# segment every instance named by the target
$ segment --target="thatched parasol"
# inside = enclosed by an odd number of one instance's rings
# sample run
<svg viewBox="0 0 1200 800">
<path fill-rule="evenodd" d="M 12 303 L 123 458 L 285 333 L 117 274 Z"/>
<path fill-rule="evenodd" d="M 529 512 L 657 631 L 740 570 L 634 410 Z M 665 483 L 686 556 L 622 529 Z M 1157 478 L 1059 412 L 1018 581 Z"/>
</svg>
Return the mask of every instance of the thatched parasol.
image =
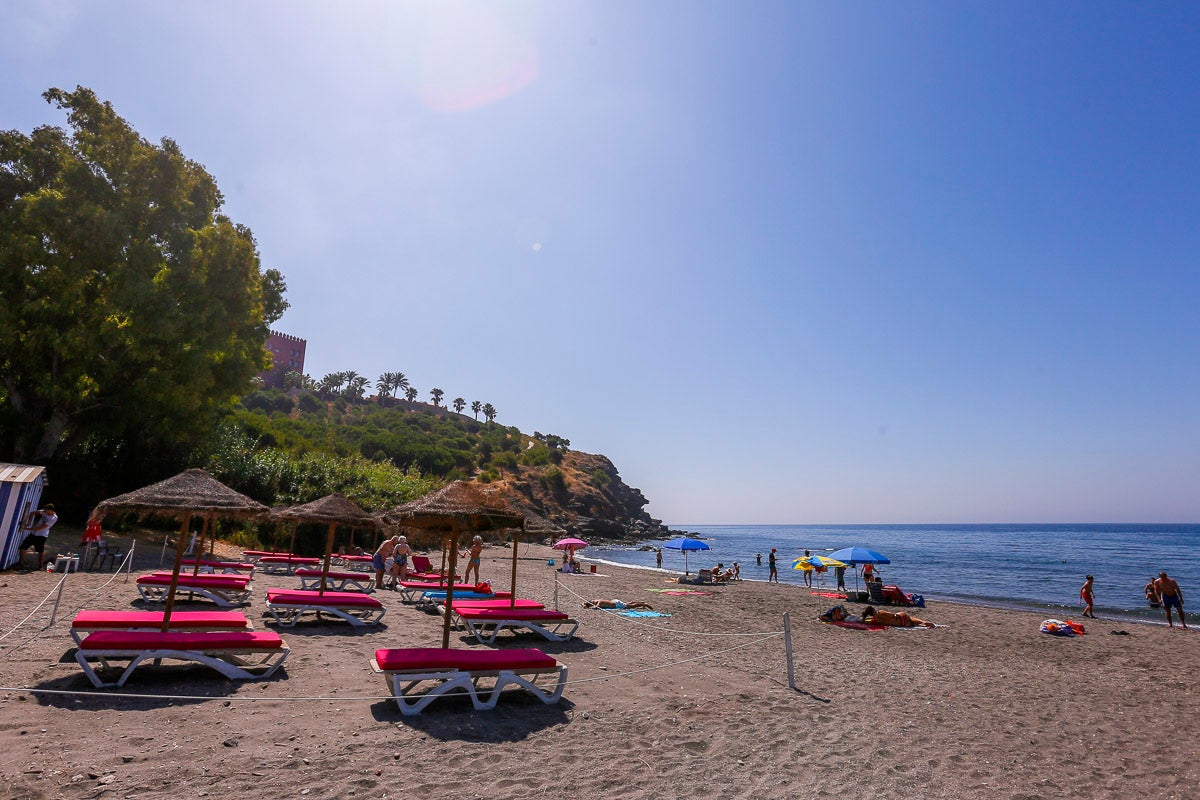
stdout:
<svg viewBox="0 0 1200 800">
<path fill-rule="evenodd" d="M 112 512 L 130 512 L 140 515 L 157 515 L 180 516 L 182 523 L 163 620 L 162 630 L 167 631 L 177 588 L 183 552 L 183 542 L 193 516 L 200 514 L 205 518 L 204 531 L 214 518 L 239 519 L 251 519 L 261 517 L 269 511 L 267 507 L 219 482 L 203 469 L 191 468 L 173 477 L 128 493 L 102 501 L 93 511 L 90 518 L 100 520 Z"/>
<path fill-rule="evenodd" d="M 525 516 L 505 506 L 502 501 L 482 490 L 478 485 L 462 481 L 455 481 L 449 485 L 410 502 L 381 513 L 377 517 L 384 526 L 402 526 L 442 532 L 449 554 L 449 566 L 443 573 L 448 576 L 445 617 L 442 647 L 448 649 L 455 576 L 457 564 L 459 534 L 463 532 L 504 529 L 524 529 Z M 515 599 L 516 551 L 517 535 L 514 536 L 512 591 Z"/>
<path fill-rule="evenodd" d="M 377 519 L 340 493 L 335 493 L 306 504 L 291 507 L 271 513 L 274 518 L 288 520 L 293 523 L 293 540 L 292 544 L 294 548 L 295 525 L 304 522 L 328 522 L 329 526 L 321 581 L 319 593 L 325 592 L 336 528 L 339 524 L 355 527 L 378 527 Z"/>
</svg>

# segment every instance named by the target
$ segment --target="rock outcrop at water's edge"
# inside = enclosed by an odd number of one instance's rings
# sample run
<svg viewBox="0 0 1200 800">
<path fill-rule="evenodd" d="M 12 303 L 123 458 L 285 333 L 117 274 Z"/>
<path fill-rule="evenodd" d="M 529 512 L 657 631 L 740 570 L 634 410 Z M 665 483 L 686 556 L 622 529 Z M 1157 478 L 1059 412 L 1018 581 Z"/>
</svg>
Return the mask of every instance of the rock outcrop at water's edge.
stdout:
<svg viewBox="0 0 1200 800">
<path fill-rule="evenodd" d="M 488 485 L 488 490 L 511 505 L 532 511 L 566 530 L 568 534 L 591 540 L 635 541 L 664 535 L 667 529 L 662 522 L 651 517 L 643 508 L 649 502 L 640 490 L 625 483 L 611 461 L 602 455 L 565 451 L 559 464 L 549 467 L 520 467 L 515 473 L 505 472 L 504 476 Z"/>
</svg>

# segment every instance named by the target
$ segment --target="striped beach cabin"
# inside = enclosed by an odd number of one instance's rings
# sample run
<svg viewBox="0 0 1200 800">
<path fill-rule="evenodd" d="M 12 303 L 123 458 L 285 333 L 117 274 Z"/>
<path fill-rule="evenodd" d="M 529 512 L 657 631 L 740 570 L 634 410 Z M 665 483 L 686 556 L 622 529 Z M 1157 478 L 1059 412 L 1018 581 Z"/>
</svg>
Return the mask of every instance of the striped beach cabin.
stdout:
<svg viewBox="0 0 1200 800">
<path fill-rule="evenodd" d="M 23 523 L 31 512 L 39 508 L 40 498 L 47 481 L 44 467 L 0 463 L 0 546 L 0 569 L 6 569 L 19 561 L 21 556 L 19 548 L 25 534 Z"/>
</svg>

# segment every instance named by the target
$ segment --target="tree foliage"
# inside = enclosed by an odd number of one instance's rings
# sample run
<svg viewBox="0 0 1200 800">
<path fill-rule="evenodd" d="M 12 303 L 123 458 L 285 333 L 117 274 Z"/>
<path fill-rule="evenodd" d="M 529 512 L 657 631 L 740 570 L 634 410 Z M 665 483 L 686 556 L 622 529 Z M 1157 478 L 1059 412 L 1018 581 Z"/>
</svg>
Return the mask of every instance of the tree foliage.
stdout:
<svg viewBox="0 0 1200 800">
<path fill-rule="evenodd" d="M 285 309 L 283 277 L 275 270 L 262 270 L 252 233 L 220 213 L 223 199 L 212 176 L 167 138 L 155 145 L 142 138 L 112 107 L 81 86 L 72 92 L 51 88 L 44 99 L 67 112 L 70 130 L 44 125 L 27 135 L 17 131 L 0 132 L 0 443 L 19 461 L 44 461 L 93 435 L 166 436 L 175 440 L 210 429 L 218 411 L 246 392 L 251 378 L 269 365 L 265 342 L 269 326 Z"/>
</svg>

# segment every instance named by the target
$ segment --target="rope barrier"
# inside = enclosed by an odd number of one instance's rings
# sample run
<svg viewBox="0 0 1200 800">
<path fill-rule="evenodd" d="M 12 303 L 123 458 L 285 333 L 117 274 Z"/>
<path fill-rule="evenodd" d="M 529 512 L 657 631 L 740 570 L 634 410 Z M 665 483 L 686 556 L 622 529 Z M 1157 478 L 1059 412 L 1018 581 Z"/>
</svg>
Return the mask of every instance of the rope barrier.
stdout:
<svg viewBox="0 0 1200 800">
<path fill-rule="evenodd" d="M 59 589 L 66 580 L 69 573 L 64 573 L 59 582 L 35 608 L 20 622 L 9 631 L 0 636 L 0 641 L 6 638 L 17 630 L 32 618 L 36 613 Z"/>
</svg>

